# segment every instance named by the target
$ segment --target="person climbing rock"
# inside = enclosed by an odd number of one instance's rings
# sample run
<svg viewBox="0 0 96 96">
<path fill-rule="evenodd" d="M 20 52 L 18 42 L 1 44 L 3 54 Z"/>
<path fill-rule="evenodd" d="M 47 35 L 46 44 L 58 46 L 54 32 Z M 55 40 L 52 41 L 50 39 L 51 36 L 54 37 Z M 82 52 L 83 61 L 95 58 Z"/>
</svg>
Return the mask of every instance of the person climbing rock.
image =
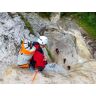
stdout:
<svg viewBox="0 0 96 96">
<path fill-rule="evenodd" d="M 18 61 L 18 63 L 17 63 L 20 68 L 32 68 L 39 71 L 43 71 L 43 70 L 45 67 L 47 63 L 46 56 L 45 56 L 43 51 L 42 48 L 46 47 L 46 46 L 48 42 L 48 38 L 45 36 L 41 36 L 35 41 L 37 42 L 33 42 L 27 41 L 28 42 L 24 41 L 22 43 L 21 48 L 19 52 Z M 21 59 L 22 62 L 20 62 Z"/>
</svg>

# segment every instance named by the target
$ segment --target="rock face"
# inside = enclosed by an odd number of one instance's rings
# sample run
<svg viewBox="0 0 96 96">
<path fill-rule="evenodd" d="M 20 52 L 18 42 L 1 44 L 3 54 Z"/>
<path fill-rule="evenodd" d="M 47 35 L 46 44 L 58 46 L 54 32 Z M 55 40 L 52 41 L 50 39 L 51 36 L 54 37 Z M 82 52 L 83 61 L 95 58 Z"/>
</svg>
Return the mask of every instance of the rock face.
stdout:
<svg viewBox="0 0 96 96">
<path fill-rule="evenodd" d="M 6 69 L 4 73 L 2 78 L 0 78 L 0 83 L 3 83 L 1 84 L 6 83 L 13 84 L 17 83 L 20 84 L 18 83 L 27 84 L 47 84 L 45 83 L 50 84 L 92 84 L 96 83 L 96 61 L 92 60 L 93 61 L 86 62 L 82 65 L 80 64 L 72 65 L 71 68 L 72 66 L 71 70 L 67 71 L 62 68 L 63 67 L 59 68 L 61 67 L 59 66 L 56 67 L 56 63 L 54 67 L 54 64 L 52 64 L 48 65 L 46 70 L 44 74 L 40 73 L 37 74 L 35 79 L 33 82 L 32 80 L 34 76 L 34 73 L 33 73 L 28 70 L 24 69 L 20 69 L 9 67 Z M 56 69 L 54 71 L 54 68 L 58 68 Z M 48 67 L 50 67 L 50 71 L 49 69 Z"/>
<path fill-rule="evenodd" d="M 53 31 L 49 24 L 48 29 L 50 30 L 46 31 L 45 30 L 45 34 L 49 39 L 49 49 L 51 49 L 51 53 L 52 52 L 55 59 L 55 61 L 57 64 L 61 64 L 62 66 L 66 68 L 67 67 L 70 65 L 71 66 L 73 64 L 81 63 L 81 64 L 86 61 L 92 59 L 92 56 L 89 50 L 88 51 L 88 47 L 85 42 L 83 37 L 82 37 L 81 33 L 79 29 L 74 23 L 75 22 L 71 23 L 73 22 L 69 22 L 70 24 L 70 26 L 67 25 L 67 29 L 66 31 L 64 30 L 65 28 L 63 25 L 62 27 L 60 26 L 61 24 L 64 25 L 62 23 L 60 24 L 59 25 L 57 21 L 57 26 L 55 23 L 54 26 L 55 26 Z M 67 23 L 68 25 L 68 22 Z"/>
<path fill-rule="evenodd" d="M 63 32 L 53 31 L 55 32 L 49 32 L 51 33 L 47 32 L 46 31 L 46 35 L 49 39 L 49 49 L 51 49 L 51 53 L 52 52 L 54 57 L 57 64 L 63 65 L 63 66 L 67 64 L 68 65 L 72 64 L 76 64 L 78 61 L 76 49 L 76 44 L 75 46 L 76 41 L 75 43 L 75 37 L 69 34 L 67 34 Z"/>
<path fill-rule="evenodd" d="M 32 73 L 30 70 L 20 69 L 12 67 L 12 65 L 17 63 L 18 52 L 20 48 L 21 40 L 23 39 L 27 39 L 33 41 L 35 37 L 33 35 L 29 35 L 29 30 L 27 29 L 26 28 L 24 23 L 16 13 L 14 13 L 12 17 L 7 13 L 0 13 L 0 83 L 46 83 L 50 84 L 51 83 L 96 83 L 96 76 L 95 72 L 96 68 L 96 62 L 93 58 L 83 37 L 82 36 L 81 31 L 79 28 L 73 21 L 69 20 L 65 20 L 65 21 L 60 19 L 60 13 L 56 13 L 52 14 L 51 20 L 41 18 L 38 14 L 34 13 L 22 13 L 24 17 L 28 18 L 27 19 L 31 24 L 35 33 L 36 32 L 41 33 L 47 36 L 49 40 L 48 47 L 50 50 L 55 60 L 54 62 L 51 62 L 46 50 L 44 48 L 44 51 L 47 56 L 49 64 L 46 67 L 44 71 L 44 73 L 38 73 L 38 74 L 35 81 L 33 82 L 32 81 L 32 79 L 34 74 L 33 70 Z"/>
<path fill-rule="evenodd" d="M 18 50 L 19 52 L 21 40 L 25 38 L 28 39 L 33 39 L 29 35 L 29 30 L 25 29 L 24 28 L 24 24 L 20 18 L 19 16 L 14 16 L 16 17 L 12 18 L 6 13 L 0 13 L 0 66 L 1 70 L 5 70 L 3 68 L 8 66 L 6 65 L 16 64 L 17 60 Z"/>
</svg>

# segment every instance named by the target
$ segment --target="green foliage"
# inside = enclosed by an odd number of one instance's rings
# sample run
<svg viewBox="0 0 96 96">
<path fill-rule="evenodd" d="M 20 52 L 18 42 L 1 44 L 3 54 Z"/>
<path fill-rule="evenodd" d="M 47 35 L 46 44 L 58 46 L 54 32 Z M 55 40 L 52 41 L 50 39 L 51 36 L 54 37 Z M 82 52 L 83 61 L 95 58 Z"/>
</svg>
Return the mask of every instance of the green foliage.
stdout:
<svg viewBox="0 0 96 96">
<path fill-rule="evenodd" d="M 76 13 L 77 12 L 61 12 L 60 15 L 61 19 L 62 17 L 66 17 L 74 15 L 75 17 Z"/>
<path fill-rule="evenodd" d="M 41 18 L 46 18 L 50 19 L 51 13 L 52 12 L 39 12 L 39 14 L 38 12 L 39 16 L 43 17 Z"/>
<path fill-rule="evenodd" d="M 65 16 L 65 12 L 61 12 L 60 15 L 61 18 Z"/>
<path fill-rule="evenodd" d="M 30 34 L 31 34 L 35 35 L 32 27 L 30 23 L 22 14 L 18 12 L 18 14 L 24 22 L 26 27 L 27 27 L 30 32 Z"/>
<path fill-rule="evenodd" d="M 48 47 L 46 47 L 47 52 L 49 57 L 50 57 L 51 61 L 54 62 L 55 61 L 50 50 L 49 51 Z"/>
<path fill-rule="evenodd" d="M 85 29 L 88 33 L 88 34 L 92 39 L 96 39 L 96 13 L 92 13 L 86 12 L 88 13 L 81 13 L 76 19 L 79 25 Z"/>
<path fill-rule="evenodd" d="M 71 13 L 65 12 L 61 12 L 61 17 L 65 16 L 66 18 L 66 16 L 69 17 L 67 16 L 74 18 L 79 25 L 83 28 L 85 29 L 83 30 L 86 30 L 88 34 L 92 39 L 96 39 L 96 13 L 94 12 L 69 12 Z"/>
</svg>

